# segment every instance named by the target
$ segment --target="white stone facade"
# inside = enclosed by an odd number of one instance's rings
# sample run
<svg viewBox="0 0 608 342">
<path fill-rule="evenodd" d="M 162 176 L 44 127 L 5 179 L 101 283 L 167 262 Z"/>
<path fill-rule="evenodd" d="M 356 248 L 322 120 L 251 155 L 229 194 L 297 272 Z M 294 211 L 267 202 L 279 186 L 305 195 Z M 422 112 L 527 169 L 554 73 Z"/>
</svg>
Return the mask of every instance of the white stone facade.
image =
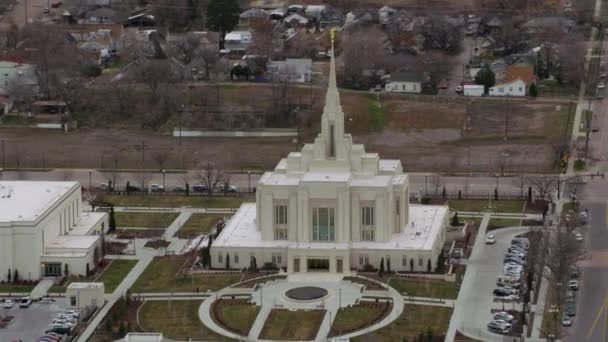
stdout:
<svg viewBox="0 0 608 342">
<path fill-rule="evenodd" d="M 448 212 L 445 206 L 409 205 L 409 178 L 403 172 L 400 160 L 381 160 L 378 154 L 366 152 L 363 145 L 353 144 L 351 135 L 344 132 L 344 117 L 336 84 L 335 61 L 332 55 L 330 66 L 330 77 L 320 133 L 312 144 L 306 144 L 300 152 L 293 152 L 279 162 L 273 172 L 266 172 L 257 183 L 256 204 L 244 204 L 229 222 L 213 244 L 211 250 L 212 267 L 225 268 L 227 257 L 231 268 L 249 267 L 253 256 L 259 268 L 265 263 L 273 263 L 291 273 L 314 271 L 325 271 L 343 273 L 369 265 L 377 269 L 383 258 L 387 269 L 389 259 L 391 270 L 410 271 L 427 271 L 429 266 L 434 269 L 445 240 Z"/>
<path fill-rule="evenodd" d="M 64 275 L 66 263 L 68 267 L 68 273 L 74 275 L 85 275 L 87 270 L 92 271 L 101 255 L 101 247 L 102 239 L 100 234 L 108 229 L 108 214 L 83 212 L 81 189 L 79 182 L 37 182 L 5 181 L 0 183 L 0 281 L 7 281 L 9 268 L 13 278 L 16 270 L 22 280 L 36 280 L 46 276 L 59 276 Z"/>
</svg>

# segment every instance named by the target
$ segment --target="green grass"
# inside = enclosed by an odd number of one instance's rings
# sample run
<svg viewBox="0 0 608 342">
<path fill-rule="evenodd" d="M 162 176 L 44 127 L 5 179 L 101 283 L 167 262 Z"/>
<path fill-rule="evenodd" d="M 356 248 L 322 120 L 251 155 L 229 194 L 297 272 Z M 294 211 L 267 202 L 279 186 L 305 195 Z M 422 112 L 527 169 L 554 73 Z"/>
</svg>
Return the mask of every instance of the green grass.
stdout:
<svg viewBox="0 0 608 342">
<path fill-rule="evenodd" d="M 201 234 L 206 234 L 210 232 L 218 221 L 224 218 L 229 218 L 229 215 L 221 214 L 207 214 L 193 213 L 190 217 L 186 223 L 182 225 L 178 233 L 181 238 L 195 236 Z"/>
<path fill-rule="evenodd" d="M 242 203 L 247 201 L 252 202 L 256 200 L 252 197 L 213 197 L 191 196 L 125 196 L 103 195 L 98 197 L 98 201 L 110 203 L 116 206 L 137 207 L 155 207 L 174 208 L 185 207 L 208 208 L 238 208 Z"/>
<path fill-rule="evenodd" d="M 574 170 L 575 171 L 584 171 L 586 168 L 586 162 L 583 160 L 578 159 L 574 161 L 574 166 L 573 164 Z"/>
<path fill-rule="evenodd" d="M 416 305 L 410 305 L 406 304 L 400 317 L 387 326 L 373 332 L 351 339 L 352 342 L 365 342 L 369 341 L 380 342 L 387 342 L 404 341 L 406 337 L 408 341 L 413 341 L 418 337 L 421 332 L 426 333 L 430 329 L 437 341 L 444 339 L 438 336 L 443 336 L 447 331 L 452 313 L 452 308 L 434 306 Z"/>
<path fill-rule="evenodd" d="M 118 228 L 129 227 L 159 228 L 166 228 L 180 215 L 177 213 L 166 213 L 152 212 L 148 213 L 132 212 L 115 212 L 116 224 Z"/>
<path fill-rule="evenodd" d="M 143 330 L 150 332 L 161 332 L 165 337 L 175 340 L 184 341 L 191 339 L 201 341 L 229 341 L 231 340 L 215 333 L 203 324 L 199 318 L 198 313 L 202 301 L 194 300 L 181 300 L 172 302 L 162 301 L 148 301 L 143 304 L 138 313 L 139 321 Z"/>
<path fill-rule="evenodd" d="M 244 300 L 237 300 L 221 299 L 213 303 L 212 312 L 215 320 L 229 330 L 234 332 L 243 336 L 247 336 L 260 310 L 260 307 L 255 305 L 249 304 Z"/>
<path fill-rule="evenodd" d="M 273 309 L 270 313 L 261 331 L 259 338 L 262 339 L 287 341 L 314 340 L 319 328 L 325 314 L 325 310 L 301 310 L 293 311 L 286 309 Z"/>
<path fill-rule="evenodd" d="M 419 297 L 426 297 L 448 299 L 456 299 L 461 285 L 457 282 L 449 282 L 440 280 L 411 278 L 391 278 L 388 284 L 399 292 L 410 296 Z"/>
<path fill-rule="evenodd" d="M 8 285 L 2 284 L 4 285 L 0 285 L 0 293 L 28 293 L 32 291 L 35 286 L 27 285 Z"/>
<path fill-rule="evenodd" d="M 368 100 L 368 112 L 371 118 L 372 129 L 376 131 L 380 130 L 384 127 L 386 122 L 385 113 L 380 102 L 375 95 L 369 95 Z"/>
<path fill-rule="evenodd" d="M 458 211 L 463 211 L 478 212 L 485 211 L 494 212 L 517 213 L 522 213 L 524 206 L 525 201 L 518 201 L 504 200 L 495 201 L 492 197 L 491 204 L 492 208 L 488 210 L 488 205 L 490 204 L 488 200 L 449 200 L 449 208 Z"/>
<path fill-rule="evenodd" d="M 110 264 L 96 281 L 104 283 L 106 293 L 112 293 L 124 279 L 127 275 L 137 263 L 137 260 L 113 260 Z"/>
<path fill-rule="evenodd" d="M 561 84 L 554 80 L 543 80 L 537 84 L 539 96 L 556 97 L 568 97 L 576 95 L 578 91 L 575 86 L 569 83 L 563 83 Z"/>
<path fill-rule="evenodd" d="M 195 292 L 197 288 L 200 292 L 211 291 L 216 291 L 239 282 L 241 278 L 241 274 L 219 274 L 215 275 L 207 274 L 198 274 L 184 277 L 176 275 L 186 261 L 186 257 L 179 256 L 177 257 L 156 257 L 148 266 L 132 287 L 132 292 Z"/>
<path fill-rule="evenodd" d="M 379 321 L 390 312 L 391 306 L 389 303 L 384 302 L 382 303 L 368 303 L 356 305 L 349 307 L 340 308 L 335 318 L 331 327 L 330 336 L 339 336 L 370 326 Z"/>
</svg>

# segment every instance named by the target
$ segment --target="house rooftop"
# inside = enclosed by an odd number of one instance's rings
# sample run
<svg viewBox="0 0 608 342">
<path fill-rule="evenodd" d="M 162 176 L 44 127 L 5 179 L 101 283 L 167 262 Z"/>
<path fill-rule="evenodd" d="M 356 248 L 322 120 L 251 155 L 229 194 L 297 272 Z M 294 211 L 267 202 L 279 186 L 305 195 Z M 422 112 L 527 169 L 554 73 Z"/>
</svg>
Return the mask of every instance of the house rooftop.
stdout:
<svg viewBox="0 0 608 342">
<path fill-rule="evenodd" d="M 507 67 L 506 72 L 504 83 L 509 83 L 519 79 L 523 81 L 527 85 L 525 86 L 530 86 L 534 80 L 535 76 L 534 75 L 534 70 L 532 66 L 526 65 L 516 65 Z"/>
<path fill-rule="evenodd" d="M 62 182 L 40 181 L 0 181 L 0 227 L 4 224 L 10 224 L 14 222 L 30 222 L 35 221 L 64 196 L 80 187 L 79 182 Z"/>
<path fill-rule="evenodd" d="M 423 82 L 424 80 L 424 75 L 422 72 L 414 71 L 405 71 L 403 72 L 396 72 L 391 74 L 390 77 L 390 81 L 393 82 Z"/>
</svg>

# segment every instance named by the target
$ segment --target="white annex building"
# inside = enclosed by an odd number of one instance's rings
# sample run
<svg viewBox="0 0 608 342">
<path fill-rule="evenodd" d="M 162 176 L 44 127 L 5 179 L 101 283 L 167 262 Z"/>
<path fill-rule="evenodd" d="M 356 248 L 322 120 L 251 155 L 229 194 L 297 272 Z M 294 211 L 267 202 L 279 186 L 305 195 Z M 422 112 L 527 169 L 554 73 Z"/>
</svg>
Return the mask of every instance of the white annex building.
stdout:
<svg viewBox="0 0 608 342">
<path fill-rule="evenodd" d="M 100 235 L 108 229 L 108 217 L 107 213 L 83 212 L 81 185 L 77 182 L 11 181 L 0 181 L 0 281 L 7 281 L 9 269 L 13 278 L 18 273 L 20 280 L 37 280 L 44 277 L 55 277 L 64 275 L 66 266 L 70 275 L 85 275 L 88 270 L 92 271 L 101 257 L 101 245 L 103 241 Z"/>
<path fill-rule="evenodd" d="M 322 131 L 312 144 L 306 144 L 300 152 L 293 152 L 279 162 L 273 172 L 266 172 L 260 179 L 257 186 L 256 203 L 244 204 L 229 221 L 211 247 L 212 267 L 225 267 L 227 257 L 231 268 L 247 268 L 254 256 L 258 266 L 271 262 L 280 267 L 286 267 L 288 272 L 325 271 L 343 273 L 370 265 L 377 269 L 383 258 L 393 271 L 427 271 L 429 266 L 434 269 L 443 247 L 448 217 L 448 207 L 409 204 L 409 179 L 402 171 L 401 160 L 380 160 L 378 153 L 367 153 L 363 145 L 353 144 L 351 135 L 344 132 L 344 118 L 336 83 L 335 60 L 332 54 L 330 66 L 330 77 L 322 120 Z"/>
</svg>

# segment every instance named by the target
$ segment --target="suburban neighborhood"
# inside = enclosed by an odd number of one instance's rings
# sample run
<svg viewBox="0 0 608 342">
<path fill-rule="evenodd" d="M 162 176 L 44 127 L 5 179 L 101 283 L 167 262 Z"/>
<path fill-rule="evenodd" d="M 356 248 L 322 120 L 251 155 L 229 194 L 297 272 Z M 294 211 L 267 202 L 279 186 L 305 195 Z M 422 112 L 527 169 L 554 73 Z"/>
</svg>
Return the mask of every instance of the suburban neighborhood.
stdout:
<svg viewBox="0 0 608 342">
<path fill-rule="evenodd" d="M 605 99 L 608 70 L 606 47 L 608 2 L 601 0 L 554 1 L 276 0 L 7 0 L 0 2 L 0 342 L 373 341 L 401 342 L 608 341 L 608 232 L 608 104 Z"/>
</svg>

